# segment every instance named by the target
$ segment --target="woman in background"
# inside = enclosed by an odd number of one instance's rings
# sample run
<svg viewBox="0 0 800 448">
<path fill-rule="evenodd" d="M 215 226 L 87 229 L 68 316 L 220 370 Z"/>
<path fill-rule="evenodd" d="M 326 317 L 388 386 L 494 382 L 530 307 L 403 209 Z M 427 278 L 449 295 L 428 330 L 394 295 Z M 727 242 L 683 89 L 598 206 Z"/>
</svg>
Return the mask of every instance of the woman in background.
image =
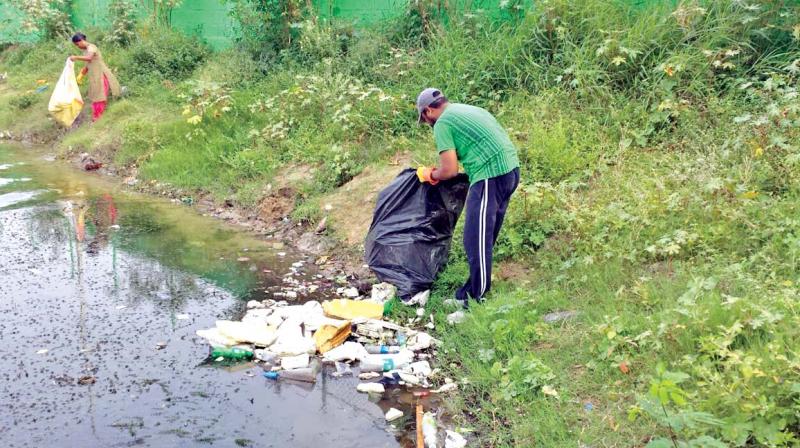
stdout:
<svg viewBox="0 0 800 448">
<path fill-rule="evenodd" d="M 96 46 L 86 41 L 86 36 L 81 33 L 76 33 L 72 38 L 72 42 L 83 51 L 83 56 L 70 56 L 71 61 L 85 61 L 87 66 L 83 68 L 78 76 L 79 85 L 87 74 L 88 76 L 88 87 L 87 98 L 92 104 L 93 115 L 91 120 L 95 122 L 102 116 L 106 108 L 109 93 L 115 97 L 118 97 L 120 93 L 120 86 L 115 76 L 104 62 L 101 54 Z"/>
</svg>

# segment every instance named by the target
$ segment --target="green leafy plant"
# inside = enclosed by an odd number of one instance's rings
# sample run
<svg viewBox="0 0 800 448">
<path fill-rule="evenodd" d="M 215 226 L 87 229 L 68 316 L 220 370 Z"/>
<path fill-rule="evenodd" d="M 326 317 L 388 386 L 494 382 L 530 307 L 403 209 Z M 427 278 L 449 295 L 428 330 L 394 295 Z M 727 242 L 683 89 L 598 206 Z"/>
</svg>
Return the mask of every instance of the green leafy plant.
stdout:
<svg viewBox="0 0 800 448">
<path fill-rule="evenodd" d="M 18 95 L 10 99 L 9 104 L 17 110 L 25 110 L 31 107 L 36 103 L 38 98 L 36 94 L 32 93 L 28 93 L 24 94 Z"/>
<path fill-rule="evenodd" d="M 225 0 L 232 5 L 231 14 L 239 25 L 239 43 L 261 66 L 264 71 L 277 62 L 278 57 L 282 51 L 291 47 L 297 36 L 303 17 L 303 9 L 305 5 L 299 0 Z"/>
<path fill-rule="evenodd" d="M 139 81 L 157 80 L 173 83 L 178 82 L 190 76 L 199 65 L 208 57 L 210 50 L 195 38 L 188 37 L 178 32 L 164 29 L 143 29 L 142 34 L 146 37 L 133 43 L 127 48 L 124 62 L 120 67 L 124 78 Z"/>
<path fill-rule="evenodd" d="M 121 46 L 126 46 L 133 42 L 136 36 L 136 20 L 135 6 L 132 0 L 113 0 L 109 5 L 109 16 L 111 20 L 111 29 L 105 40 Z"/>
<path fill-rule="evenodd" d="M 183 0 L 139 0 L 148 8 L 151 13 L 151 19 L 153 23 L 159 26 L 168 26 L 171 21 L 171 12 L 182 4 Z"/>
<path fill-rule="evenodd" d="M 70 9 L 70 0 L 10 0 L 11 5 L 22 11 L 24 19 L 22 25 L 25 31 L 38 34 L 47 39 L 63 38 L 69 35 L 72 29 L 72 26 L 69 13 Z"/>
</svg>

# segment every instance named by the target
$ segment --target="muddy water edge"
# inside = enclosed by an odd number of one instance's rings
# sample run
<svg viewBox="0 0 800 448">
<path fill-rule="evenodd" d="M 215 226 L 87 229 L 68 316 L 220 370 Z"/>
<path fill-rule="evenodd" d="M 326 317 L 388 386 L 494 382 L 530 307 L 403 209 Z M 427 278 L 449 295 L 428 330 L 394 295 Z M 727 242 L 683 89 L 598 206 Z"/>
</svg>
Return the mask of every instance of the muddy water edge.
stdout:
<svg viewBox="0 0 800 448">
<path fill-rule="evenodd" d="M 4 317 L 0 324 L 4 362 L 0 366 L 0 393 L 5 411 L 0 416 L 0 438 L 5 446 L 159 446 L 361 447 L 413 447 L 413 398 L 395 390 L 374 398 L 355 392 L 355 377 L 335 378 L 325 369 L 314 385 L 264 379 L 261 367 L 252 363 L 222 365 L 209 358 L 209 348 L 194 331 L 212 327 L 217 319 L 241 319 L 246 301 L 273 298 L 296 261 L 305 261 L 301 280 L 320 288 L 312 294 L 300 294 L 296 301 L 321 300 L 338 285 L 314 270 L 314 257 L 287 250 L 280 243 L 259 239 L 170 201 L 122 191 L 117 183 L 97 174 L 83 172 L 54 159 L 46 148 L 0 145 L 0 311 Z M 388 426 L 382 416 L 391 406 L 403 410 L 407 417 Z"/>
</svg>

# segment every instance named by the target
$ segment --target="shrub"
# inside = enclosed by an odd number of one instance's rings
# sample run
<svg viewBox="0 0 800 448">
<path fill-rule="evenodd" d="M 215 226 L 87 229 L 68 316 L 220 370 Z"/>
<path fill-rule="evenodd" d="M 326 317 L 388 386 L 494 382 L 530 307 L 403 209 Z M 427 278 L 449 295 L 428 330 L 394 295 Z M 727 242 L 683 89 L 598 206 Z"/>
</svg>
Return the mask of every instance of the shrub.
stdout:
<svg viewBox="0 0 800 448">
<path fill-rule="evenodd" d="M 29 33 L 37 34 L 46 39 L 62 38 L 68 36 L 72 28 L 69 12 L 70 1 L 66 0 L 11 0 L 11 5 L 22 11 L 24 19 L 22 25 L 24 30 Z"/>
<path fill-rule="evenodd" d="M 24 110 L 29 108 L 36 103 L 37 99 L 37 95 L 32 93 L 27 93 L 25 94 L 17 95 L 10 100 L 9 103 L 11 106 L 19 110 Z"/>
<path fill-rule="evenodd" d="M 140 33 L 142 37 L 128 48 L 120 68 L 123 78 L 145 82 L 154 80 L 176 82 L 183 80 L 189 77 L 199 65 L 203 63 L 210 53 L 209 48 L 197 39 L 169 29 L 159 27 L 157 28 L 143 28 Z"/>
<path fill-rule="evenodd" d="M 281 52 L 286 49 L 290 48 L 298 33 L 296 25 L 302 21 L 303 12 L 300 0 L 225 0 L 232 5 L 231 14 L 239 25 L 238 44 L 258 63 L 261 70 L 265 72 L 276 63 Z"/>
<path fill-rule="evenodd" d="M 111 20 L 111 28 L 110 33 L 106 38 L 106 40 L 121 46 L 127 46 L 135 39 L 136 35 L 135 31 L 136 25 L 135 6 L 131 0 L 113 0 L 109 5 L 109 16 Z"/>
</svg>

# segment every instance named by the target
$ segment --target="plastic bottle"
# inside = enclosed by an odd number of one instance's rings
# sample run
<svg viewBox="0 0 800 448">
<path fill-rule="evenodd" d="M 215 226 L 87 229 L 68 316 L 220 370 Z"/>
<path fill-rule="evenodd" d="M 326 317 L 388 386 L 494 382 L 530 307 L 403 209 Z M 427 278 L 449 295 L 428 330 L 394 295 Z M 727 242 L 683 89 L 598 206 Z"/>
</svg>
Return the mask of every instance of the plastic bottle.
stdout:
<svg viewBox="0 0 800 448">
<path fill-rule="evenodd" d="M 365 348 L 369 354 L 395 354 L 400 352 L 401 348 L 400 346 L 373 345 L 371 346 L 365 346 Z"/>
<path fill-rule="evenodd" d="M 237 347 L 233 347 L 229 348 L 225 347 L 215 347 L 212 351 L 211 356 L 214 358 L 222 357 L 228 359 L 240 360 L 241 359 L 252 359 L 254 355 L 253 351 Z"/>
<path fill-rule="evenodd" d="M 374 354 L 366 356 L 361 360 L 360 367 L 361 372 L 385 372 L 403 367 L 411 363 L 413 359 L 413 353 L 406 350 L 402 350 L 395 354 Z"/>
<path fill-rule="evenodd" d="M 399 330 L 396 334 L 396 341 L 399 346 L 405 346 L 405 345 L 407 341 L 407 337 L 405 333 Z"/>
<path fill-rule="evenodd" d="M 263 376 L 266 378 L 275 380 L 282 379 L 292 380 L 312 383 L 316 382 L 317 377 L 320 367 L 319 363 L 313 363 L 310 367 L 296 369 L 264 372 Z"/>
</svg>

